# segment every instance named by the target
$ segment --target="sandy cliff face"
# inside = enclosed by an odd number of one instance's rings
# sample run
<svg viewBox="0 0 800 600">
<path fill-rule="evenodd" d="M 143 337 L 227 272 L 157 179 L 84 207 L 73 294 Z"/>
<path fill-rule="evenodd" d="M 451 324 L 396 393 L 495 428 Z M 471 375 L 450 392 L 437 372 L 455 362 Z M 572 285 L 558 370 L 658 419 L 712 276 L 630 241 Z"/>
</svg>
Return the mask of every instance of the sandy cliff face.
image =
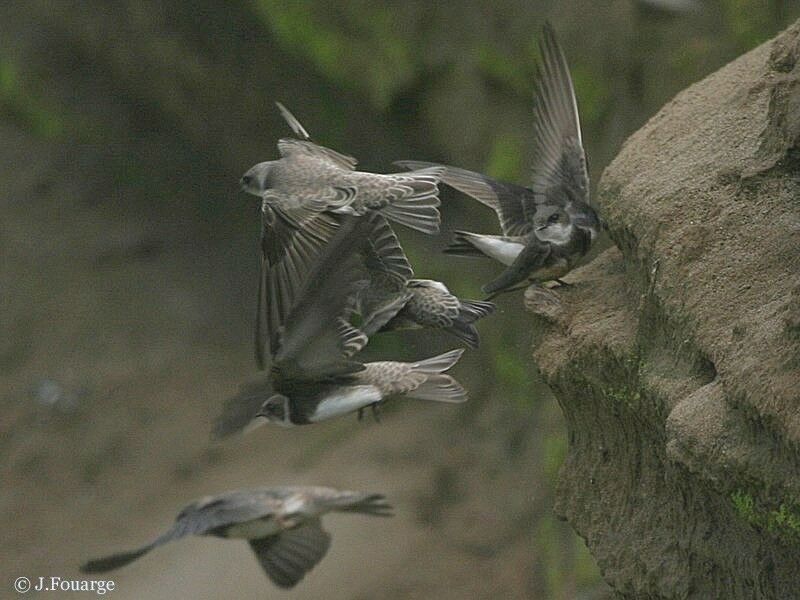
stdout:
<svg viewBox="0 0 800 600">
<path fill-rule="evenodd" d="M 525 304 L 537 315 L 535 359 L 558 398 L 569 426 L 569 444 L 556 509 L 586 539 L 608 581 L 624 598 L 800 598 L 800 275 L 800 21 L 785 32 L 678 95 L 630 139 L 604 174 L 596 197 L 616 246 L 573 275 L 576 286 L 558 291 L 559 297 L 530 289 Z"/>
</svg>

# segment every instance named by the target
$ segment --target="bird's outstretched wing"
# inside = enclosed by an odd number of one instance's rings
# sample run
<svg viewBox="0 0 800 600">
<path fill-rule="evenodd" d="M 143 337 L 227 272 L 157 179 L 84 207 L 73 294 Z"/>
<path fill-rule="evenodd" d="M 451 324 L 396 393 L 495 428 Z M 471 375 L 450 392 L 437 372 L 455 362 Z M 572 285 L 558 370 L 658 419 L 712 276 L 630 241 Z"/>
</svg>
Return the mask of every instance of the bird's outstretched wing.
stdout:
<svg viewBox="0 0 800 600">
<path fill-rule="evenodd" d="M 343 217 L 335 235 L 315 259 L 312 268 L 302 277 L 303 285 L 299 293 L 293 298 L 288 299 L 289 310 L 279 329 L 273 365 L 284 379 L 313 379 L 355 372 L 364 368 L 362 364 L 347 359 L 341 350 L 348 341 L 342 337 L 339 318 L 343 315 L 359 278 L 363 277 L 362 258 L 358 255 L 373 227 L 372 214 L 362 217 Z"/>
<path fill-rule="evenodd" d="M 546 22 L 539 45 L 541 58 L 537 70 L 534 112 L 532 186 L 535 194 L 546 197 L 547 202 L 563 206 L 576 201 L 589 204 L 589 183 L 586 159 L 582 141 L 577 103 L 566 59 L 559 45 L 551 25 Z M 545 200 L 537 198 L 537 203 Z"/>
<path fill-rule="evenodd" d="M 287 211 L 265 203 L 262 213 L 261 250 L 261 266 L 259 279 L 255 337 L 256 358 L 259 368 L 267 367 L 267 357 L 271 358 L 277 351 L 279 330 L 285 321 L 313 263 L 336 233 L 339 227 L 339 219 L 332 215 L 309 210 L 297 210 Z"/>
<path fill-rule="evenodd" d="M 533 212 L 535 212 L 535 198 L 532 191 L 522 186 L 496 179 L 484 174 L 446 165 L 439 181 L 475 199 L 496 212 L 504 235 L 525 235 L 533 230 Z M 418 169 L 437 165 L 429 162 L 405 160 L 395 162 L 396 165 L 410 169 Z"/>
<path fill-rule="evenodd" d="M 386 218 L 379 213 L 375 213 L 372 217 L 373 228 L 362 250 L 366 269 L 371 273 L 387 277 L 401 287 L 414 276 L 414 272 L 396 235 Z"/>
<path fill-rule="evenodd" d="M 280 113 L 298 139 L 311 141 L 311 137 L 299 121 L 281 102 L 275 102 L 275 103 Z"/>
<path fill-rule="evenodd" d="M 152 542 L 135 550 L 111 555 L 106 557 L 89 561 L 79 568 L 83 573 L 95 573 L 104 572 L 124 566 L 137 559 L 156 547 L 187 536 L 207 533 L 219 528 L 262 517 L 272 513 L 278 507 L 279 499 L 267 488 L 248 491 L 236 491 L 218 496 L 199 499 L 186 507 L 178 514 L 172 527 Z"/>
<path fill-rule="evenodd" d="M 287 589 L 295 586 L 325 555 L 330 545 L 331 537 L 322 527 L 318 518 L 277 535 L 249 541 L 250 545 L 265 572 L 272 582 L 278 586 Z"/>
<path fill-rule="evenodd" d="M 277 143 L 278 149 L 282 157 L 288 157 L 296 153 L 304 153 L 319 159 L 330 163 L 342 169 L 350 170 L 354 170 L 357 164 L 357 160 L 351 156 L 346 155 L 326 147 L 318 145 L 312 142 L 304 140 L 299 140 L 292 138 L 282 138 Z"/>
<path fill-rule="evenodd" d="M 355 169 L 357 162 L 355 158 L 316 144 L 311 141 L 311 136 L 294 115 L 280 102 L 275 102 L 280 113 L 298 139 L 285 138 L 278 141 L 278 150 L 284 158 L 296 152 L 302 152 L 312 155 L 317 158 L 327 161 L 342 169 L 351 170 Z"/>
</svg>

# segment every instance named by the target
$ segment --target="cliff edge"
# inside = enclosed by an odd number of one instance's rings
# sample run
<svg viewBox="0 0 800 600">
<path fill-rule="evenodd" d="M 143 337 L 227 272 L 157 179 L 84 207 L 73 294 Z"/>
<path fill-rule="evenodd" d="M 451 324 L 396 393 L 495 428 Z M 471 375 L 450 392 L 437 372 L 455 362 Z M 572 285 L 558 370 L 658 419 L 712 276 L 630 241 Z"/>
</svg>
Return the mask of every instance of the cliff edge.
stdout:
<svg viewBox="0 0 800 600">
<path fill-rule="evenodd" d="M 800 598 L 800 20 L 788 30 L 679 94 L 628 141 L 602 177 L 596 199 L 616 246 L 572 274 L 572 286 L 552 292 L 530 288 L 524 302 L 536 317 L 535 360 L 562 406 L 569 432 L 569 451 L 562 467 L 556 509 L 585 538 L 606 579 L 622 598 Z"/>
</svg>

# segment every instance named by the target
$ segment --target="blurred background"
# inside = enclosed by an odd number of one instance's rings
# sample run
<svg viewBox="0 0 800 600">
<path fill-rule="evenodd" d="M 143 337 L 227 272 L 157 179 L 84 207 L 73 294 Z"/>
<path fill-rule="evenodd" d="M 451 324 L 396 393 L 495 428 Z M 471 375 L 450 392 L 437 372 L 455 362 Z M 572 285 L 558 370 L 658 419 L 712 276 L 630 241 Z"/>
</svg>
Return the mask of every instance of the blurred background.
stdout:
<svg viewBox="0 0 800 600">
<path fill-rule="evenodd" d="M 272 102 L 284 101 L 319 142 L 359 158 L 361 169 L 387 172 L 398 158 L 442 161 L 527 184 L 532 85 L 538 33 L 545 19 L 552 20 L 567 55 L 576 86 L 593 183 L 630 134 L 679 91 L 777 33 L 800 15 L 800 2 L 785 0 L 612 0 L 452 2 L 192 1 L 59 2 L 31 0 L 0 4 L 0 505 L 4 543 L 0 556 L 0 597 L 11 597 L 16 576 L 79 578 L 77 567 L 84 559 L 142 544 L 168 526 L 179 508 L 195 497 L 231 489 L 273 484 L 321 484 L 387 493 L 398 511 L 392 521 L 333 515 L 326 523 L 335 540 L 327 558 L 290 594 L 298 598 L 606 598 L 610 594 L 582 540 L 552 514 L 553 491 L 567 440 L 557 403 L 539 379 L 530 357 L 531 330 L 518 293 L 500 299 L 498 313 L 480 323 L 483 347 L 464 356 L 454 373 L 471 391 L 471 400 L 458 407 L 399 400 L 386 409 L 382 424 L 348 418 L 294 430 L 263 428 L 225 445 L 209 444 L 209 427 L 223 400 L 255 371 L 251 345 L 257 269 L 258 202 L 236 190 L 239 177 L 251 164 L 276 157 L 275 140 L 289 133 Z M 108 577 L 118 582 L 114 598 L 288 598 L 268 582 L 245 544 L 212 539 L 192 539 L 166 548 Z M 443 191 L 444 234 L 436 239 L 397 228 L 418 276 L 441 279 L 462 296 L 480 298 L 479 286 L 498 272 L 495 265 L 440 255 L 452 228 L 495 232 L 495 215 L 474 201 Z M 367 358 L 418 359 L 455 346 L 446 335 L 385 334 L 371 342 Z"/>
</svg>

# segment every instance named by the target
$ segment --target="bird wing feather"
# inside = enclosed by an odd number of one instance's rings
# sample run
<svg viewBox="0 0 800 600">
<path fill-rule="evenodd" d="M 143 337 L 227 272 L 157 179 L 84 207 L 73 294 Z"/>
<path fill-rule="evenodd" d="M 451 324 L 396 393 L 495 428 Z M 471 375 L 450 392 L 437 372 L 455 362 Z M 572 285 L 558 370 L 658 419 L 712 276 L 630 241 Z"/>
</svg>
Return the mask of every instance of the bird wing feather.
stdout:
<svg viewBox="0 0 800 600">
<path fill-rule="evenodd" d="M 537 69 L 534 112 L 532 187 L 538 198 L 526 204 L 526 211 L 532 215 L 535 210 L 535 204 L 544 201 L 562 206 L 575 201 L 588 203 L 589 191 L 589 182 L 586 158 L 583 146 L 576 98 L 566 59 L 550 24 L 546 22 L 540 42 L 541 59 Z"/>
<path fill-rule="evenodd" d="M 253 540 L 249 542 L 260 564 L 271 581 L 281 588 L 292 588 L 326 555 L 332 537 L 323 529 L 319 520 L 315 519 L 277 535 Z"/>
</svg>

